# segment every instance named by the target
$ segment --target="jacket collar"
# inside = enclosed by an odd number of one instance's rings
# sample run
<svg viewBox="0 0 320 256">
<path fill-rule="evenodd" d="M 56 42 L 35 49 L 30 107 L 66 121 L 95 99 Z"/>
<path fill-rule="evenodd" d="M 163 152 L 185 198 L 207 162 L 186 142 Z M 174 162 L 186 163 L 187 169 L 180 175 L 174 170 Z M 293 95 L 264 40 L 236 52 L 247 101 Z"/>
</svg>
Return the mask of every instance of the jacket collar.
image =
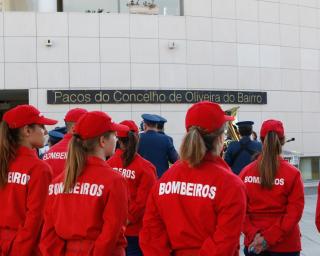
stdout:
<svg viewBox="0 0 320 256">
<path fill-rule="evenodd" d="M 106 161 L 105 161 L 102 159 L 95 156 L 87 156 L 87 157 L 86 161 L 87 165 L 104 166 L 108 166 L 107 165 Z"/>
<path fill-rule="evenodd" d="M 63 139 L 70 140 L 71 139 L 73 135 L 70 133 L 66 133 L 63 138 Z"/>
<path fill-rule="evenodd" d="M 27 147 L 23 146 L 20 145 L 17 150 L 17 152 L 16 150 L 17 155 L 28 156 L 37 157 L 37 153 L 35 149 L 31 149 Z"/>
<path fill-rule="evenodd" d="M 230 168 L 226 162 L 219 156 L 216 156 L 212 155 L 209 151 L 205 156 L 203 160 L 204 161 L 208 161 L 215 162 L 215 163 L 223 165 L 225 168 L 230 169 Z"/>
</svg>

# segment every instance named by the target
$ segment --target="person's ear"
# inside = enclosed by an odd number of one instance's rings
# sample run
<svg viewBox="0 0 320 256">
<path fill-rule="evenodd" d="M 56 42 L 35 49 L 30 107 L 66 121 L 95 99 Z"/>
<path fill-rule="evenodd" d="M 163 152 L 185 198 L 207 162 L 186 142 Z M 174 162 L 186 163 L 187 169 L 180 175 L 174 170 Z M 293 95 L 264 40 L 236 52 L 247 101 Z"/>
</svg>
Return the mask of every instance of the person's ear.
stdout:
<svg viewBox="0 0 320 256">
<path fill-rule="evenodd" d="M 106 144 L 107 140 L 105 137 L 106 136 L 100 136 L 99 141 L 99 147 L 104 148 Z"/>
<path fill-rule="evenodd" d="M 225 138 L 224 133 L 220 135 L 219 138 L 219 142 L 220 144 L 224 144 Z"/>
<path fill-rule="evenodd" d="M 31 132 L 31 127 L 28 125 L 23 126 L 21 129 L 20 127 L 20 132 L 23 137 L 29 137 L 32 131 Z"/>
</svg>

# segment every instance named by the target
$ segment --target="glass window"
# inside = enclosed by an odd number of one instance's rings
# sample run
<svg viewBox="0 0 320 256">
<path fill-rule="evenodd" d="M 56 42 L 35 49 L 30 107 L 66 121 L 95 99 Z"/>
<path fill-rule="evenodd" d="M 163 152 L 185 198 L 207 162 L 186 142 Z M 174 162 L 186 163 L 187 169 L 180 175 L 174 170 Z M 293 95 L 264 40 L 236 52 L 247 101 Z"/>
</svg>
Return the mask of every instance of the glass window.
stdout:
<svg viewBox="0 0 320 256">
<path fill-rule="evenodd" d="M 144 2 L 150 3 L 154 3 L 159 9 L 159 13 L 157 14 L 164 15 L 173 15 L 177 16 L 182 15 L 181 10 L 182 0 L 153 0 L 155 1 L 149 0 L 138 0 L 133 0 L 133 3 L 137 3 L 141 6 L 142 6 Z M 129 7 L 127 6 L 128 0 L 120 0 L 120 5 L 119 3 L 121 13 L 128 13 L 129 11 Z"/>
<path fill-rule="evenodd" d="M 0 2 L 2 2 L 4 12 L 5 11 L 36 11 L 37 9 L 38 0 L 0 0 Z"/>
<path fill-rule="evenodd" d="M 173 15 L 177 16 L 181 15 L 180 10 L 181 9 L 180 2 L 182 1 L 178 0 L 159 0 L 160 14 L 163 15 Z"/>
<path fill-rule="evenodd" d="M 123 13 L 129 13 L 129 7 L 127 6 L 128 2 L 132 2 L 139 5 L 143 9 L 144 4 L 150 4 L 152 3 L 156 5 L 156 8 L 152 10 L 158 10 L 153 14 L 168 15 L 182 15 L 183 5 L 182 7 L 183 0 L 115 0 L 0 0 L 0 10 L 11 11 L 53 11 L 53 12 L 57 11 L 74 12 L 94 12 Z"/>
<path fill-rule="evenodd" d="M 93 12 L 97 12 L 99 9 L 104 12 L 119 12 L 118 0 L 107 0 L 109 1 L 103 0 L 63 0 L 63 11 L 68 12 L 89 12 L 87 11 Z"/>
<path fill-rule="evenodd" d="M 320 157 L 302 157 L 304 158 L 300 158 L 300 169 L 304 180 L 319 180 L 320 178 L 320 173 L 319 166 L 320 168 L 319 161 Z"/>
</svg>

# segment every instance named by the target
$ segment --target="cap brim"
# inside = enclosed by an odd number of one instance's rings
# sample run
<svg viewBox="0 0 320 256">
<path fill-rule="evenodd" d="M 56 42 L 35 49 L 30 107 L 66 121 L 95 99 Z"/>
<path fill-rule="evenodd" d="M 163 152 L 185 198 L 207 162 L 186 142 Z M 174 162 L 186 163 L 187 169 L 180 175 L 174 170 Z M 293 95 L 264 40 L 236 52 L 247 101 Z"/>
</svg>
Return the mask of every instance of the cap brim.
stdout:
<svg viewBox="0 0 320 256">
<path fill-rule="evenodd" d="M 110 128 L 111 128 L 112 131 L 121 132 L 128 132 L 130 130 L 128 126 L 115 123 L 112 123 Z"/>
<path fill-rule="evenodd" d="M 37 124 L 48 125 L 54 125 L 58 123 L 58 121 L 56 120 L 43 117 L 40 117 L 38 121 L 36 122 Z"/>
<path fill-rule="evenodd" d="M 226 122 L 229 121 L 234 121 L 235 119 L 235 117 L 233 116 L 225 115 L 224 117 Z"/>
</svg>

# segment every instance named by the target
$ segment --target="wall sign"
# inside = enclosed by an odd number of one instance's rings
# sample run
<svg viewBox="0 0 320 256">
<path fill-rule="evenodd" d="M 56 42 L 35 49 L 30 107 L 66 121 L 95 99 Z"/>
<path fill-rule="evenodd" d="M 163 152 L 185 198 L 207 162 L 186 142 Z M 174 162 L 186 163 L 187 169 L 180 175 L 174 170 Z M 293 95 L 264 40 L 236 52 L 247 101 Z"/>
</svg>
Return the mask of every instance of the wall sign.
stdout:
<svg viewBox="0 0 320 256">
<path fill-rule="evenodd" d="M 267 92 L 245 91 L 220 91 L 198 90 L 47 90 L 47 103 L 50 104 L 165 104 L 194 103 L 205 100 L 223 104 L 267 104 Z"/>
</svg>

